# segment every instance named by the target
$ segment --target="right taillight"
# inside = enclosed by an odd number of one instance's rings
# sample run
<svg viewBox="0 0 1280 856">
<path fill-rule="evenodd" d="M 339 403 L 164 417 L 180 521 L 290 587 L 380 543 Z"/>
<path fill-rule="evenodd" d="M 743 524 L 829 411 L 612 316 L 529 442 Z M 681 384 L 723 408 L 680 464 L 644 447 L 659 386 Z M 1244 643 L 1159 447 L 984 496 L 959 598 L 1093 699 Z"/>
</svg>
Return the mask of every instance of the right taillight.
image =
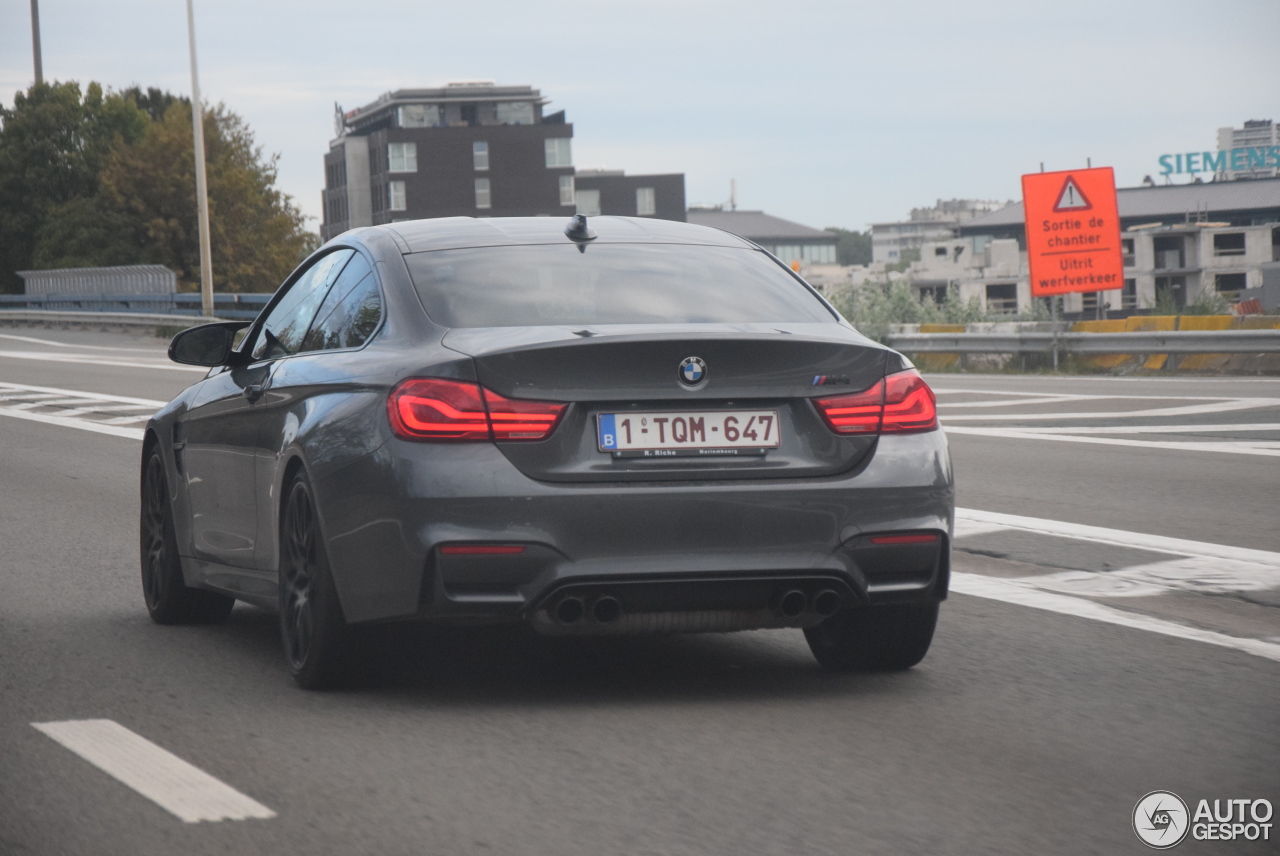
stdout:
<svg viewBox="0 0 1280 856">
<path fill-rule="evenodd" d="M 912 369 L 887 376 L 866 390 L 854 394 L 813 400 L 829 429 L 839 434 L 852 435 L 861 434 L 926 432 L 937 429 L 936 404 L 934 394 L 916 370 Z"/>
<path fill-rule="evenodd" d="M 565 409 L 566 404 L 505 398 L 474 383 L 440 378 L 418 378 L 404 381 L 394 389 L 388 399 L 388 414 L 393 432 L 403 439 L 441 442 L 498 441 L 533 441 L 546 439 L 552 433 Z"/>
<path fill-rule="evenodd" d="M 884 379 L 885 387 L 885 401 L 881 433 L 911 433 L 932 431 L 938 427 L 935 395 L 915 368 L 888 376 Z"/>
</svg>

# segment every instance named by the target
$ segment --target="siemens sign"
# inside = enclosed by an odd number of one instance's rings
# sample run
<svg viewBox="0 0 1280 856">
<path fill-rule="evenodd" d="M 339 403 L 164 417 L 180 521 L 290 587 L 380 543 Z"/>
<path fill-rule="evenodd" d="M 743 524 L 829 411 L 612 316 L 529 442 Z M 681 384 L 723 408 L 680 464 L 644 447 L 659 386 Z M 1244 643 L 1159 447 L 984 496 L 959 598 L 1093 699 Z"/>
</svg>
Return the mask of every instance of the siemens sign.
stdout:
<svg viewBox="0 0 1280 856">
<path fill-rule="evenodd" d="M 1280 146 L 1268 147 L 1244 147 L 1227 150 L 1223 149 L 1215 152 L 1188 152 L 1184 154 L 1166 154 L 1159 157 L 1159 162 L 1162 168 L 1160 175 L 1207 172 L 1244 171 L 1258 169 L 1280 168 Z"/>
</svg>

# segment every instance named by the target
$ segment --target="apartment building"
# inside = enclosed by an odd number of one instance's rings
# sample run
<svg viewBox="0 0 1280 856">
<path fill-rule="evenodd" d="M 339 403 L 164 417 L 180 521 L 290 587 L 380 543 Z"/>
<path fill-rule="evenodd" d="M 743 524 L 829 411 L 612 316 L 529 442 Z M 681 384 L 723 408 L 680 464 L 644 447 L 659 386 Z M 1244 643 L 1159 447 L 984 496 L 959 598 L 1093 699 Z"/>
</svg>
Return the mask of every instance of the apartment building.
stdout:
<svg viewBox="0 0 1280 856">
<path fill-rule="evenodd" d="M 409 219 L 455 216 L 571 216 L 576 210 L 572 146 L 573 128 L 562 111 L 546 113 L 547 99 L 530 86 L 499 86 L 489 81 L 469 81 L 428 89 L 403 89 L 386 93 L 374 102 L 351 111 L 335 110 L 335 138 L 324 158 L 326 182 L 323 197 L 322 239 L 326 240 L 350 228 Z"/>
</svg>

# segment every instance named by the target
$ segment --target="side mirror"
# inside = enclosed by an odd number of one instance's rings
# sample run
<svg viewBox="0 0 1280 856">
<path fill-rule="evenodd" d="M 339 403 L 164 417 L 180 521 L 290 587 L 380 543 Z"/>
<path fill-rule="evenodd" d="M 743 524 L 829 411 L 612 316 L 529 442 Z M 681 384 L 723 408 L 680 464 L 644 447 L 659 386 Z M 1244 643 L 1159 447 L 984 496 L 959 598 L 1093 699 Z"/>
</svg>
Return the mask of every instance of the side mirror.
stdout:
<svg viewBox="0 0 1280 856">
<path fill-rule="evenodd" d="M 172 339 L 168 351 L 169 359 L 179 363 L 210 367 L 226 365 L 231 361 L 236 333 L 253 323 L 248 321 L 232 321 L 208 324 L 190 328 L 178 334 Z"/>
</svg>

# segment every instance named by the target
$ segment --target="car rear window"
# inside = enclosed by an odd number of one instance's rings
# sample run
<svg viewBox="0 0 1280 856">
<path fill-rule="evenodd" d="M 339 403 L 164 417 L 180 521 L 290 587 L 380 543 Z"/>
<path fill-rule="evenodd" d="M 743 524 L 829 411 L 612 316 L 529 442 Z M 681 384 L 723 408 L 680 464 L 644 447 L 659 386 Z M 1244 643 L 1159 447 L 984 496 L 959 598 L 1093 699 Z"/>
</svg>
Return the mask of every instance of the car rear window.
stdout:
<svg viewBox="0 0 1280 856">
<path fill-rule="evenodd" d="M 580 246 L 568 243 L 445 250 L 411 254 L 405 257 L 413 282 L 431 319 L 452 328 L 560 325 L 676 323 L 834 322 L 835 317 L 824 304 L 773 260 L 758 250 L 692 245 L 601 244 Z"/>
</svg>

